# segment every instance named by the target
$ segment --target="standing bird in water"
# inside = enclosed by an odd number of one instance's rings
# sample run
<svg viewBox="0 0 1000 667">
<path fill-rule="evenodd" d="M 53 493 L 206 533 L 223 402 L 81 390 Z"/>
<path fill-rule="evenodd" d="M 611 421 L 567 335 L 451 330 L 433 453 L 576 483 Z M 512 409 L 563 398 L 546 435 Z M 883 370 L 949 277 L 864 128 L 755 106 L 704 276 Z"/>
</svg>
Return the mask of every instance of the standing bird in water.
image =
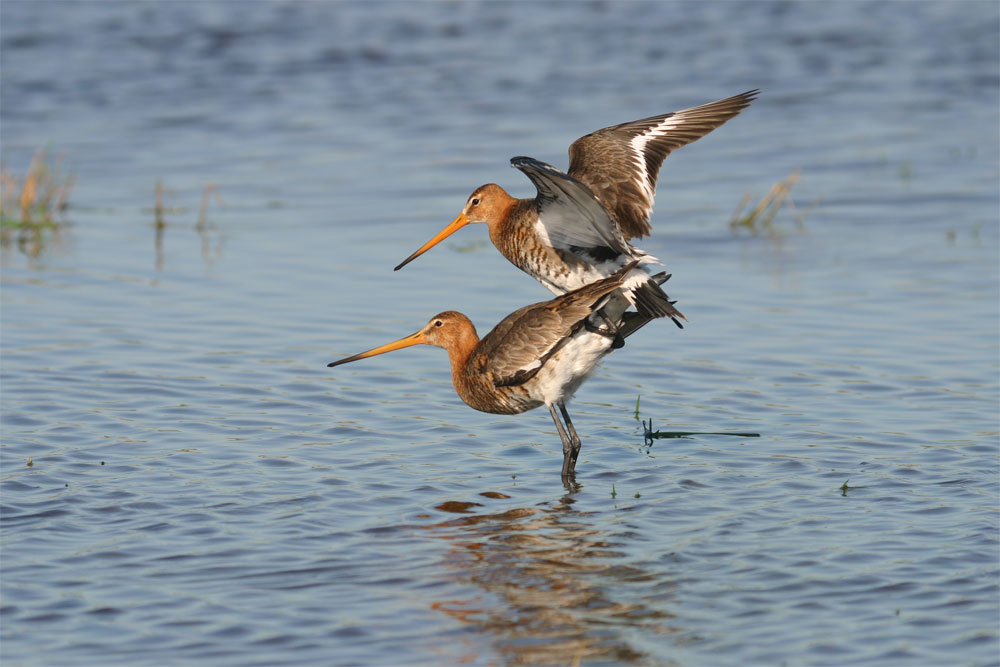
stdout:
<svg viewBox="0 0 1000 667">
<path fill-rule="evenodd" d="M 594 370 L 601 358 L 611 350 L 615 337 L 599 330 L 591 320 L 614 292 L 622 287 L 625 277 L 637 265 L 634 260 L 610 276 L 574 290 L 548 301 L 526 306 L 510 314 L 483 338 L 479 340 L 474 326 L 466 316 L 450 310 L 436 315 L 417 333 L 327 365 L 331 367 L 414 345 L 425 344 L 445 348 L 449 354 L 454 388 L 463 401 L 477 411 L 499 414 L 518 414 L 543 405 L 547 406 L 562 440 L 564 458 L 562 472 L 564 479 L 572 475 L 582 445 L 564 404 Z M 560 420 L 559 412 L 565 422 L 565 428 Z"/>
<path fill-rule="evenodd" d="M 609 127 L 577 139 L 570 147 L 568 173 L 529 157 L 514 157 L 510 164 L 524 172 L 537 188 L 535 199 L 515 199 L 495 183 L 477 187 L 456 219 L 394 269 L 398 270 L 468 223 L 487 223 L 492 244 L 510 261 L 558 295 L 609 276 L 632 262 L 638 263 L 624 278 L 622 293 L 609 307 L 605 318 L 614 323 L 630 304 L 637 309 L 643 323 L 651 318 L 670 317 L 679 327 L 683 317 L 660 287 L 662 275 L 652 276 L 646 267 L 659 261 L 627 242 L 651 233 L 650 220 L 659 168 L 669 152 L 701 138 L 748 107 L 759 91 L 753 91 L 693 108 Z"/>
</svg>

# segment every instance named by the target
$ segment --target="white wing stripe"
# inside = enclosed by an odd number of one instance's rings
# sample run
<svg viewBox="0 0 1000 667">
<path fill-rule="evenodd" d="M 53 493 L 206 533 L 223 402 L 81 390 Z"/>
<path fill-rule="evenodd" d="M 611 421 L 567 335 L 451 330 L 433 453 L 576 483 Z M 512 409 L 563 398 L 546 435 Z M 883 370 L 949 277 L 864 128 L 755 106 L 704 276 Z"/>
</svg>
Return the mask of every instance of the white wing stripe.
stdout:
<svg viewBox="0 0 1000 667">
<path fill-rule="evenodd" d="M 664 119 L 656 125 L 641 132 L 631 139 L 629 143 L 633 153 L 632 162 L 635 168 L 635 175 L 636 184 L 641 190 L 647 200 L 647 216 L 653 207 L 655 200 L 655 184 L 651 182 L 649 174 L 646 168 L 646 146 L 652 141 L 658 138 L 667 136 L 674 130 L 681 128 L 700 117 L 710 119 L 714 117 L 714 113 L 706 113 L 696 109 L 676 112 Z"/>
</svg>

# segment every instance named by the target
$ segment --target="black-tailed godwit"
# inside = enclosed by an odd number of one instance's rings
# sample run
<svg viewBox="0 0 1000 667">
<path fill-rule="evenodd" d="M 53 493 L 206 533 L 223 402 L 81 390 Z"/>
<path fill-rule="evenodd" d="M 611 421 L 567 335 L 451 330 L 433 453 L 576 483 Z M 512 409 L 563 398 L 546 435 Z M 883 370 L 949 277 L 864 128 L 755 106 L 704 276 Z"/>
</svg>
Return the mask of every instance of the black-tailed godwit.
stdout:
<svg viewBox="0 0 1000 667">
<path fill-rule="evenodd" d="M 639 263 L 626 277 L 622 291 L 626 303 L 613 304 L 608 309 L 620 314 L 631 304 L 644 319 L 668 316 L 679 326 L 683 317 L 659 286 L 661 276 L 650 276 L 649 265 L 658 263 L 658 259 L 631 245 L 628 241 L 651 233 L 649 222 L 660 165 L 670 152 L 704 136 L 741 112 L 753 101 L 759 91 L 755 90 L 697 107 L 609 127 L 577 139 L 569 148 L 570 165 L 567 173 L 530 157 L 513 157 L 511 164 L 525 173 L 538 189 L 534 199 L 515 199 L 494 183 L 481 186 L 471 194 L 460 216 L 395 268 L 399 269 L 465 225 L 478 222 L 487 223 L 492 243 L 507 259 L 558 295 L 609 276 L 631 262 Z"/>
<path fill-rule="evenodd" d="M 434 345 L 446 349 L 449 355 L 454 387 L 463 401 L 476 410 L 499 414 L 518 414 L 543 405 L 547 406 L 562 440 L 564 458 L 562 472 L 564 477 L 573 475 L 581 444 L 564 404 L 593 371 L 602 357 L 612 349 L 617 338 L 602 329 L 602 320 L 595 314 L 606 304 L 611 294 L 622 287 L 625 277 L 637 265 L 634 260 L 610 276 L 566 293 L 551 300 L 523 307 L 507 316 L 482 339 L 478 337 L 474 326 L 466 316 L 450 310 L 436 315 L 418 332 L 398 340 L 328 364 L 332 367 L 418 344 Z"/>
</svg>

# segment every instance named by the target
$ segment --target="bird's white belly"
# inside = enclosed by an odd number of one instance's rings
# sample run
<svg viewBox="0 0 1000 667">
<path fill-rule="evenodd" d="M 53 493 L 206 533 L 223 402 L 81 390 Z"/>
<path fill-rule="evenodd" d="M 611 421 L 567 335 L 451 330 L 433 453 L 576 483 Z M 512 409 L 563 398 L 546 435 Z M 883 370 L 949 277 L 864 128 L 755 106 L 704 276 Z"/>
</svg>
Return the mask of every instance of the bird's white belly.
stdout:
<svg viewBox="0 0 1000 667">
<path fill-rule="evenodd" d="M 550 256 L 550 262 L 530 263 L 522 268 L 557 296 L 579 288 L 609 276 L 624 266 L 624 262 L 608 261 L 597 264 L 568 264 L 558 259 L 554 256 Z"/>
<path fill-rule="evenodd" d="M 593 373 L 603 356 L 609 352 L 613 341 L 610 337 L 585 330 L 581 330 L 539 370 L 531 391 L 532 397 L 547 404 L 568 400 L 586 379 Z"/>
</svg>

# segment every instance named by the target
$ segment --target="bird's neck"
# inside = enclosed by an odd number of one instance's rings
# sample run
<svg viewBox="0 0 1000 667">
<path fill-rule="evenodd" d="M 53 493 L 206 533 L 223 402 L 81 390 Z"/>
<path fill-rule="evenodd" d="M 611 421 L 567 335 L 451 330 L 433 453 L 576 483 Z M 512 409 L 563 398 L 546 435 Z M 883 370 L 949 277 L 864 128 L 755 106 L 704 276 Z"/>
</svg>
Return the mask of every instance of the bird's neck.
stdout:
<svg viewBox="0 0 1000 667">
<path fill-rule="evenodd" d="M 497 222 L 489 225 L 489 235 L 494 246 L 505 256 L 509 259 L 517 253 L 518 244 L 522 242 L 533 224 L 533 219 L 537 218 L 533 199 L 520 199 L 510 198 L 506 202 L 502 215 L 496 218 Z M 534 216 L 530 215 L 534 212 Z"/>
<path fill-rule="evenodd" d="M 474 327 L 470 324 L 468 328 L 463 328 L 457 336 L 451 340 L 447 348 L 450 362 L 453 382 L 455 389 L 464 400 L 463 390 L 464 384 L 461 378 L 466 369 L 469 359 L 480 341 Z"/>
<path fill-rule="evenodd" d="M 501 227 L 494 229 L 491 225 L 490 232 L 491 240 L 500 253 L 516 266 L 534 277 L 552 291 L 552 286 L 542 278 L 554 267 L 565 265 L 565 261 L 551 245 L 550 241 L 539 237 L 538 226 L 539 214 L 536 199 L 514 200 L 509 214 L 503 222 Z M 563 293 L 563 289 L 553 291 L 558 294 Z"/>
</svg>

